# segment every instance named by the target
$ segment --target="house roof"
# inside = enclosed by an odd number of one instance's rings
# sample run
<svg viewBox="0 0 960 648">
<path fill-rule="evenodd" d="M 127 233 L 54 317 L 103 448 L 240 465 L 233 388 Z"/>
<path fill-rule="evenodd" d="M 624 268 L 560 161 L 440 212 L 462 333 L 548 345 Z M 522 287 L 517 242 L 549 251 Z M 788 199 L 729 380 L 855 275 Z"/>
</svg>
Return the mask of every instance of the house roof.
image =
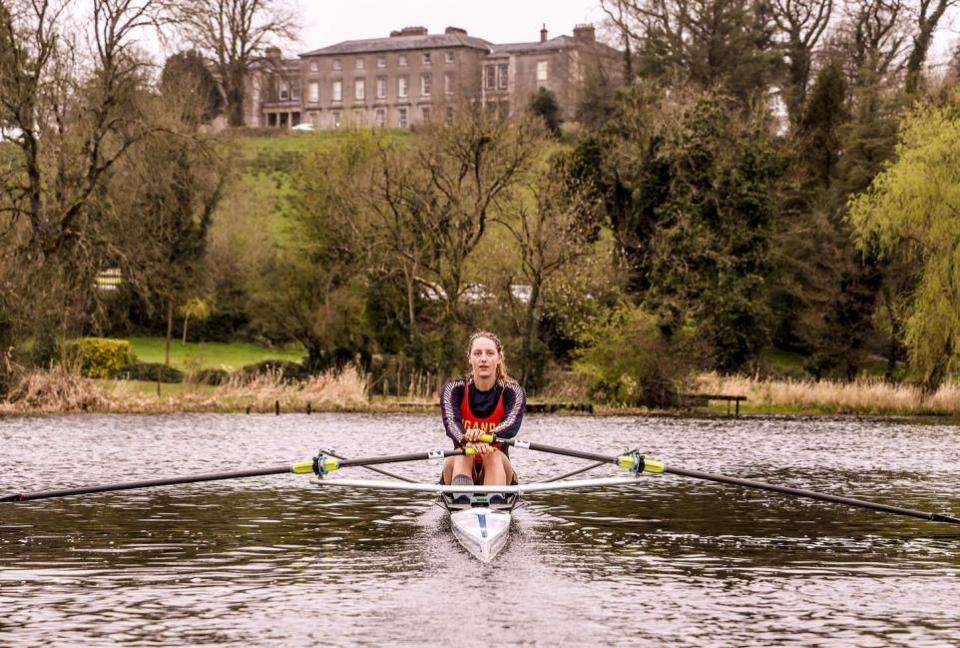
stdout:
<svg viewBox="0 0 960 648">
<path fill-rule="evenodd" d="M 530 51 L 549 51 L 570 48 L 582 43 L 570 36 L 562 35 L 545 41 L 541 41 L 501 44 L 496 44 L 492 46 L 492 54 L 505 54 Z"/>
<path fill-rule="evenodd" d="M 465 47 L 489 51 L 495 46 L 485 40 L 460 33 L 428 34 L 429 35 L 404 35 L 370 39 L 344 41 L 334 45 L 300 54 L 301 57 L 329 55 L 357 54 L 390 51 L 460 47 Z"/>
</svg>

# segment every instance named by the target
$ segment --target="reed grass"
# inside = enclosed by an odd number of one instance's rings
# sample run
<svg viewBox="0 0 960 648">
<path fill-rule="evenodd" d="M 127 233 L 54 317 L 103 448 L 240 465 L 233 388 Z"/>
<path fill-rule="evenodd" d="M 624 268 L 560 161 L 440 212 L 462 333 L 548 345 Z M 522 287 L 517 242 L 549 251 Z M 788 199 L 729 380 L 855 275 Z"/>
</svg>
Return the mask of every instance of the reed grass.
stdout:
<svg viewBox="0 0 960 648">
<path fill-rule="evenodd" d="M 158 395 L 156 383 L 118 380 L 94 380 L 81 377 L 78 372 L 58 368 L 48 371 L 35 371 L 25 375 L 17 386 L 0 405 L 0 413 L 64 413 L 84 411 L 135 413 L 196 412 L 229 412 L 233 411 L 274 412 L 278 403 L 282 412 L 338 410 L 368 408 L 368 387 L 366 377 L 351 365 L 341 371 L 325 373 L 303 381 L 293 381 L 285 378 L 281 370 L 249 376 L 234 374 L 224 384 L 213 386 L 186 382 L 178 385 L 163 385 Z"/>
<path fill-rule="evenodd" d="M 405 397 L 371 397 L 369 378 L 354 367 L 349 366 L 341 372 L 318 375 L 304 381 L 292 381 L 284 376 L 282 370 L 249 376 L 234 374 L 223 384 L 215 386 L 189 382 L 174 385 L 163 384 L 158 395 L 157 383 L 117 380 L 95 380 L 82 377 L 77 369 L 56 368 L 28 372 L 0 405 L 0 414 L 89 412 L 152 413 L 183 412 L 275 412 L 278 403 L 282 413 L 314 411 L 410 411 L 411 406 L 429 412 L 436 403 L 435 387 L 428 379 L 412 379 Z M 710 373 L 698 376 L 696 392 L 746 396 L 748 400 L 741 404 L 741 414 L 775 414 L 940 415 L 960 416 L 960 384 L 953 382 L 946 384 L 933 394 L 925 394 L 917 387 L 865 378 L 849 383 L 808 380 L 771 380 L 739 375 L 725 376 Z M 582 396 L 583 385 L 576 379 L 553 383 L 563 397 Z M 545 393 L 539 398 L 549 400 L 559 394 Z"/>
<path fill-rule="evenodd" d="M 741 406 L 741 413 L 818 413 L 884 415 L 960 415 L 960 383 L 946 383 L 934 394 L 924 394 L 921 389 L 911 385 L 890 383 L 874 378 L 863 378 L 847 383 L 824 380 L 768 380 L 739 375 L 723 376 L 712 373 L 699 376 L 697 392 L 746 396 L 749 400 Z"/>
</svg>

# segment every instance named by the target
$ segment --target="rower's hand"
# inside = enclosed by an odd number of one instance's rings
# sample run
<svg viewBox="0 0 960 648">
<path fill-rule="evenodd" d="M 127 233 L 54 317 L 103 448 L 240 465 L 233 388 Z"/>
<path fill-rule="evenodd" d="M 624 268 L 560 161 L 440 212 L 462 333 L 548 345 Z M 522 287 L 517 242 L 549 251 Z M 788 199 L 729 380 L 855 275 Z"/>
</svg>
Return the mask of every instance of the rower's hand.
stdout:
<svg viewBox="0 0 960 648">
<path fill-rule="evenodd" d="M 481 435 L 483 434 L 481 430 L 477 429 L 469 429 L 464 432 L 464 437 L 466 441 L 471 442 L 475 442 L 479 441 Z"/>
<path fill-rule="evenodd" d="M 465 447 L 467 449 L 471 449 L 475 451 L 476 455 L 481 456 L 495 451 L 495 448 L 491 444 L 480 442 L 468 442 Z"/>
</svg>

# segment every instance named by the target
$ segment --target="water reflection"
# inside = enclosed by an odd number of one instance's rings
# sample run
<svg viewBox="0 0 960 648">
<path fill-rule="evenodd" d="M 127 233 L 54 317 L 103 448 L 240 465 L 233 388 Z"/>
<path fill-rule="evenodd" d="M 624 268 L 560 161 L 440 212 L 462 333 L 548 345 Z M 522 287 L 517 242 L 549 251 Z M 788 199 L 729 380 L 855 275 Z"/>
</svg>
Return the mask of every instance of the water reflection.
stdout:
<svg viewBox="0 0 960 648">
<path fill-rule="evenodd" d="M 454 543 L 443 512 L 423 495 L 322 489 L 303 476 L 280 476 L 72 498 L 0 507 L 0 643 L 39 643 L 53 636 L 65 644 L 132 642 L 146 645 L 303 643 L 363 644 L 532 643 L 634 643 L 638 640 L 667 640 L 678 645 L 744 645 L 846 643 L 865 645 L 948 643 L 956 637 L 960 536 L 947 526 L 666 476 L 648 478 L 635 488 L 533 495 L 516 515 L 511 543 L 492 566 L 479 565 Z M 612 451 L 636 446 L 677 465 L 850 495 L 926 510 L 958 510 L 960 439 L 956 429 L 841 422 L 711 421 L 533 417 L 524 433 L 532 440 Z M 0 423 L 4 492 L 266 465 L 299 459 L 322 445 L 348 457 L 408 451 L 441 443 L 433 417 L 332 415 L 307 417 L 170 416 L 13 419 Z M 514 460 L 528 481 L 580 466 L 573 460 L 517 451 Z M 436 465 L 412 464 L 395 468 L 415 479 L 433 479 Z"/>
</svg>

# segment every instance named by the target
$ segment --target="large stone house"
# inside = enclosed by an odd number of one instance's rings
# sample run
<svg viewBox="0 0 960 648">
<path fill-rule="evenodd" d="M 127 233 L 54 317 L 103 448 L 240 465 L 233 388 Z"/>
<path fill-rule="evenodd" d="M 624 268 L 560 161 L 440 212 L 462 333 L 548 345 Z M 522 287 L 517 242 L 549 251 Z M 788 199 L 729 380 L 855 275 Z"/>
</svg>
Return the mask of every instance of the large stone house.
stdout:
<svg viewBox="0 0 960 648">
<path fill-rule="evenodd" d="M 450 26 L 441 34 L 429 34 L 425 27 L 409 27 L 391 33 L 387 38 L 352 40 L 301 54 L 296 58 L 284 58 L 279 49 L 269 49 L 248 79 L 244 118 L 248 126 L 287 128 L 307 123 L 318 129 L 338 128 L 346 124 L 404 128 L 436 118 L 466 103 L 478 103 L 511 116 L 523 110 L 541 87 L 550 90 L 556 97 L 563 119 L 573 122 L 585 82 L 591 75 L 620 76 L 621 54 L 596 40 L 592 25 L 578 25 L 571 36 L 548 37 L 546 28 L 541 29 L 539 41 L 498 45 L 467 34 L 465 30 Z"/>
</svg>

